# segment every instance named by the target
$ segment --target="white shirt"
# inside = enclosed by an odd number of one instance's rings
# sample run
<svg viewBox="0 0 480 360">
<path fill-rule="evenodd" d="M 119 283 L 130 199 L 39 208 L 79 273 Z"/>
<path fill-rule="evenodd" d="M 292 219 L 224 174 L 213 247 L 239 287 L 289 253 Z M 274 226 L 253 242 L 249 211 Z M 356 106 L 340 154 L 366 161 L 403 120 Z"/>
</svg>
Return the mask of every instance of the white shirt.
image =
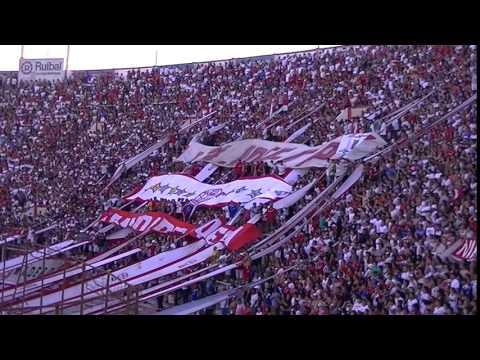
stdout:
<svg viewBox="0 0 480 360">
<path fill-rule="evenodd" d="M 250 300 L 250 306 L 252 307 L 257 303 L 258 299 L 258 297 L 259 297 L 257 293 L 253 294 L 252 293 Z"/>
<path fill-rule="evenodd" d="M 407 301 L 407 307 L 409 312 L 413 312 L 414 310 L 414 305 L 417 304 L 418 304 L 418 300 L 414 298 L 415 299 L 411 299 Z"/>
<path fill-rule="evenodd" d="M 435 235 L 435 231 L 434 227 L 428 227 L 426 230 L 426 236 L 431 236 Z"/>
<path fill-rule="evenodd" d="M 436 307 L 433 312 L 434 315 L 445 315 L 446 312 L 443 306 L 439 306 L 441 307 Z"/>
<path fill-rule="evenodd" d="M 450 287 L 458 290 L 460 288 L 460 284 L 459 280 L 455 278 L 456 279 L 453 279 L 450 286 L 452 286 Z"/>
<path fill-rule="evenodd" d="M 385 234 L 388 233 L 388 226 L 384 224 L 383 225 L 381 224 L 377 224 L 377 225 L 376 229 L 377 233 Z"/>
</svg>

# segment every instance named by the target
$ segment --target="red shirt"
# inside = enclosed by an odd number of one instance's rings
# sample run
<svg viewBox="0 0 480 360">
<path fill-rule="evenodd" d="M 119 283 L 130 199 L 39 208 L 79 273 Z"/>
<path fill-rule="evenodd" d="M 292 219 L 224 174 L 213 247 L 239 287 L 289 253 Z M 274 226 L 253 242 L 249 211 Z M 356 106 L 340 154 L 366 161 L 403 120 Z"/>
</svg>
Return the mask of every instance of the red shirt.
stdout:
<svg viewBox="0 0 480 360">
<path fill-rule="evenodd" d="M 242 269 L 242 278 L 244 282 L 245 282 L 249 281 L 250 277 L 250 269 L 249 267 L 244 265 Z"/>
<path fill-rule="evenodd" d="M 234 168 L 234 171 L 237 176 L 240 177 L 243 175 L 243 165 L 240 161 L 238 162 L 237 162 Z"/>
<path fill-rule="evenodd" d="M 447 141 L 451 142 L 453 140 L 454 136 L 454 131 L 453 127 L 449 126 L 448 126 L 445 132 L 445 137 Z"/>
<path fill-rule="evenodd" d="M 272 223 L 275 221 L 277 213 L 277 210 L 272 207 L 268 208 L 266 215 L 267 222 Z"/>
<path fill-rule="evenodd" d="M 476 234 L 477 234 L 477 224 L 476 220 L 472 219 L 470 221 L 470 227 L 472 231 Z"/>
<path fill-rule="evenodd" d="M 304 239 L 305 238 L 303 233 L 299 233 L 295 238 L 295 242 L 299 243 L 299 244 L 303 243 Z"/>
</svg>

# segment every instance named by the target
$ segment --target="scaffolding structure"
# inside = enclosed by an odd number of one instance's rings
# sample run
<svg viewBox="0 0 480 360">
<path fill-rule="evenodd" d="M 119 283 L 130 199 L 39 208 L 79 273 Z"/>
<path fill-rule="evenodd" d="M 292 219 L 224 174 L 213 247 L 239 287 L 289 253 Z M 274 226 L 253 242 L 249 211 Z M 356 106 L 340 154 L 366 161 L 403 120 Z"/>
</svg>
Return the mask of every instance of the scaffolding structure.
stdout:
<svg viewBox="0 0 480 360">
<path fill-rule="evenodd" d="M 27 276 L 28 266 L 27 257 L 29 253 L 27 246 L 25 244 L 25 252 L 20 270 L 18 272 L 16 284 L 13 288 L 14 292 L 11 300 L 5 300 L 4 296 L 5 290 L 12 290 L 12 286 L 7 288 L 5 282 L 7 275 L 5 270 L 6 256 L 6 247 L 2 245 L 2 288 L 0 304 L 0 314 L 5 315 L 26 315 L 34 311 L 40 314 L 76 314 L 83 315 L 88 308 L 103 303 L 106 310 L 111 300 L 116 300 L 125 304 L 125 310 L 124 314 L 139 314 L 138 292 L 140 291 L 140 286 L 134 286 L 114 275 L 110 269 L 102 270 L 87 264 L 84 259 L 80 264 L 76 261 L 74 266 L 68 266 L 67 264 L 75 260 L 74 257 L 66 257 L 61 271 L 62 275 L 62 279 L 58 282 L 53 283 L 51 286 L 44 286 L 44 280 L 49 277 L 60 272 L 56 271 L 50 273 L 44 274 L 47 260 L 47 247 L 43 247 L 41 263 L 42 267 L 41 276 L 33 279 L 34 281 L 42 283 L 39 289 L 27 293 Z M 66 302 L 64 294 L 65 290 L 70 285 L 66 275 L 68 270 L 81 265 L 80 281 L 81 286 L 80 300 L 72 302 Z M 90 279 L 103 275 L 107 275 L 107 282 L 106 286 L 95 291 L 98 295 L 93 297 L 85 298 L 87 290 L 86 284 Z M 48 292 L 49 288 L 53 288 L 62 292 L 61 301 L 53 306 L 48 306 L 43 304 L 43 299 L 46 292 Z M 40 297 L 40 306 L 34 307 L 30 307 L 24 306 L 26 300 L 32 297 Z M 111 291 L 111 287 L 120 283 L 125 286 L 125 290 L 118 292 Z M 88 277 L 86 276 L 88 270 L 95 270 L 95 275 Z"/>
</svg>

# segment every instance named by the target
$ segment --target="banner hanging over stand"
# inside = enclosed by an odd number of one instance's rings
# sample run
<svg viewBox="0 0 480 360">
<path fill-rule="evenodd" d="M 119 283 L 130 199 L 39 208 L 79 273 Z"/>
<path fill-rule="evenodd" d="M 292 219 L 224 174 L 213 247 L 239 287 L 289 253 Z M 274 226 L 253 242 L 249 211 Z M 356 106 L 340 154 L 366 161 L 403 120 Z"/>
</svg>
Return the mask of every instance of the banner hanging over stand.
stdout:
<svg viewBox="0 0 480 360">
<path fill-rule="evenodd" d="M 257 139 L 252 139 L 236 141 L 219 146 L 207 146 L 192 140 L 185 152 L 178 157 L 177 161 L 182 161 L 188 163 L 203 161 L 226 167 L 234 167 L 239 160 L 249 163 L 262 162 L 282 162 L 285 167 L 295 169 L 300 169 L 312 167 L 328 167 L 330 160 L 343 159 L 354 161 L 362 158 L 376 151 L 387 144 L 378 134 L 372 132 L 346 135 L 341 136 L 313 148 L 303 144 L 275 142 Z"/>
<path fill-rule="evenodd" d="M 175 200 L 188 200 L 192 206 L 209 206 L 213 207 L 224 206 L 231 203 L 243 204 L 258 199 L 263 199 L 274 200 L 282 198 L 290 194 L 292 190 L 292 186 L 281 179 L 273 176 L 253 177 L 236 180 L 225 184 L 211 185 L 203 183 L 191 177 L 183 175 L 163 175 L 150 178 L 140 191 L 126 198 L 128 200 L 154 200 L 158 199 Z"/>
</svg>

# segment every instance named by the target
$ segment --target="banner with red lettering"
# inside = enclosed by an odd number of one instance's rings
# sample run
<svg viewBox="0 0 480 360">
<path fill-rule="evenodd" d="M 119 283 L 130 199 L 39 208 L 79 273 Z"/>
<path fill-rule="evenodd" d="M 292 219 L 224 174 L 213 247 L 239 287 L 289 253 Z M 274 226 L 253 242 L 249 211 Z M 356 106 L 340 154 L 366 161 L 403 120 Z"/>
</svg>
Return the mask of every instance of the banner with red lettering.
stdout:
<svg viewBox="0 0 480 360">
<path fill-rule="evenodd" d="M 184 270 L 205 261 L 214 255 L 215 249 L 221 249 L 226 247 L 229 251 L 236 251 L 246 246 L 259 237 L 261 234 L 254 224 L 248 223 L 238 228 L 227 225 L 222 226 L 215 231 L 210 233 L 206 238 L 180 248 L 158 254 L 136 263 L 116 270 L 110 275 L 100 275 L 84 283 L 83 288 L 81 283 L 38 297 L 29 299 L 22 304 L 26 307 L 39 307 L 41 302 L 44 307 L 44 311 L 53 310 L 55 305 L 62 301 L 67 305 L 79 299 L 83 295 L 83 299 L 88 299 L 105 294 L 107 282 L 109 282 L 108 292 L 112 293 L 120 291 L 126 288 L 126 283 L 135 286 Z M 32 310 L 31 314 L 38 313 L 38 310 Z"/>
<path fill-rule="evenodd" d="M 238 160 L 250 163 L 262 161 L 268 161 L 273 162 L 282 161 L 284 166 L 290 168 L 328 167 L 328 160 L 344 158 L 352 161 L 360 159 L 376 151 L 387 144 L 378 134 L 372 132 L 346 135 L 341 136 L 315 147 L 299 144 L 275 142 L 265 140 L 253 139 L 236 141 L 220 146 L 207 146 L 192 140 L 185 152 L 176 160 L 189 163 L 203 161 L 226 167 L 234 167 Z"/>
<path fill-rule="evenodd" d="M 110 209 L 102 215 L 101 221 L 116 224 L 124 228 L 131 228 L 142 233 L 147 230 L 163 233 L 177 233 L 184 234 L 187 232 L 191 236 L 200 240 L 204 240 L 208 246 L 219 243 L 231 251 L 235 251 L 247 245 L 259 237 L 261 233 L 255 225 L 250 223 L 237 227 L 225 224 L 218 218 L 196 227 L 194 225 L 180 221 L 167 214 L 160 212 L 149 212 L 142 214 L 137 214 L 115 209 Z"/>
<path fill-rule="evenodd" d="M 104 222 L 116 224 L 124 228 L 131 228 L 142 233 L 147 230 L 162 233 L 175 233 L 184 234 L 189 231 L 195 229 L 194 225 L 181 221 L 169 215 L 162 212 L 147 212 L 142 214 L 138 214 L 112 208 L 103 213 L 100 220 Z"/>
</svg>

